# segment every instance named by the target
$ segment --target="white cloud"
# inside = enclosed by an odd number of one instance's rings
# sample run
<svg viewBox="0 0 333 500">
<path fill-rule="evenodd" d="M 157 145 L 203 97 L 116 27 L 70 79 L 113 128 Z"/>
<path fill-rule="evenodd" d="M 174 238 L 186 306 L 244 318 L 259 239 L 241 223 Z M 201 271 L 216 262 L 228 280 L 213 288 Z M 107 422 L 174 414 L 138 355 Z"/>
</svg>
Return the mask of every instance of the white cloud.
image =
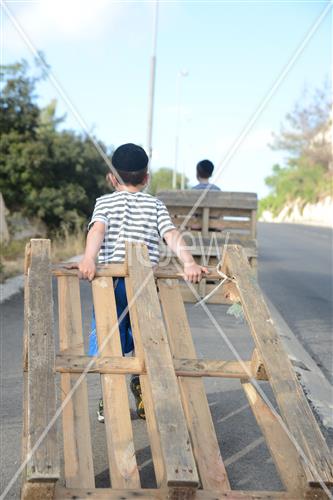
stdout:
<svg viewBox="0 0 333 500">
<path fill-rule="evenodd" d="M 119 3 L 106 0 L 96 0 L 92 2 L 88 0 L 42 0 L 38 2 L 15 3 L 7 2 L 7 7 L 29 37 L 35 46 L 43 50 L 45 45 L 49 42 L 53 42 L 67 40 L 69 41 L 88 40 L 101 36 L 110 26 L 113 22 L 119 11 Z M 22 47 L 22 41 L 20 37 L 8 16 L 4 14 L 4 31 L 5 49 L 13 50 Z"/>
</svg>

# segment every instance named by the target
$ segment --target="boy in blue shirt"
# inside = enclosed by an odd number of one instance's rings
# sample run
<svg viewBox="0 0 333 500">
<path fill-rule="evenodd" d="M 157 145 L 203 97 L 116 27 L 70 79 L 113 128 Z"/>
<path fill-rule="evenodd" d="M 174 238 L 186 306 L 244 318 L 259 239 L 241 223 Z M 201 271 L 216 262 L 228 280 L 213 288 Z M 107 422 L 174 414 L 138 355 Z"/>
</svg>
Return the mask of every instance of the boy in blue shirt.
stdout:
<svg viewBox="0 0 333 500">
<path fill-rule="evenodd" d="M 216 191 L 221 191 L 219 187 L 214 184 L 208 182 L 210 177 L 211 177 L 214 170 L 214 166 L 212 162 L 208 160 L 203 160 L 198 163 L 196 168 L 197 172 L 197 180 L 200 182 L 192 189 L 202 190 L 206 189 Z"/>
</svg>

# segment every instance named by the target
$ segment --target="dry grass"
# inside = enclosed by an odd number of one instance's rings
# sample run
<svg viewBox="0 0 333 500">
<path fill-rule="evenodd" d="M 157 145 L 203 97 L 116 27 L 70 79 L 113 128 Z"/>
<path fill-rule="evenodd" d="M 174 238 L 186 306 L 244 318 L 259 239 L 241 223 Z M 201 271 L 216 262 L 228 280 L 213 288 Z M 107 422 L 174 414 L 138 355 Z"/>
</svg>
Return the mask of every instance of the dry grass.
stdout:
<svg viewBox="0 0 333 500">
<path fill-rule="evenodd" d="M 81 228 L 76 228 L 73 232 L 66 229 L 64 229 L 53 239 L 51 244 L 52 252 L 52 262 L 58 262 L 65 261 L 77 255 L 80 255 L 84 253 L 85 244 L 86 236 L 86 231 Z"/>
<path fill-rule="evenodd" d="M 85 245 L 86 233 L 82 228 L 78 228 L 73 231 L 69 231 L 68 229 L 64 229 L 52 238 L 51 237 L 52 260 L 54 262 L 58 262 L 65 261 L 77 255 L 83 254 Z M 25 239 L 23 240 L 13 240 L 8 243 L 2 243 L 0 246 L 0 282 L 2 283 L 9 278 L 23 273 L 24 269 L 24 259 L 25 245 L 29 240 Z"/>
</svg>

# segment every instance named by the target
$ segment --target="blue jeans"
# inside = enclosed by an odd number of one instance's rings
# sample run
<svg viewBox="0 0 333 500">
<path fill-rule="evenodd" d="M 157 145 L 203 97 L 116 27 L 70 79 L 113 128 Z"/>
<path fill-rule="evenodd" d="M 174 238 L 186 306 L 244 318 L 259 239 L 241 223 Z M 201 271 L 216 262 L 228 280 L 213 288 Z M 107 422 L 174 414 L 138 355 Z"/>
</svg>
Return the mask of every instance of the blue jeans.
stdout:
<svg viewBox="0 0 333 500">
<path fill-rule="evenodd" d="M 119 324 L 119 328 L 122 350 L 123 355 L 133 351 L 134 347 L 133 339 L 129 314 L 128 311 Z M 128 305 L 124 278 L 118 278 L 115 282 L 115 297 L 118 320 L 121 315 Z M 91 331 L 89 339 L 89 346 L 88 355 L 93 356 L 98 355 L 98 344 L 96 330 L 95 314 L 93 309 L 91 327 Z"/>
</svg>

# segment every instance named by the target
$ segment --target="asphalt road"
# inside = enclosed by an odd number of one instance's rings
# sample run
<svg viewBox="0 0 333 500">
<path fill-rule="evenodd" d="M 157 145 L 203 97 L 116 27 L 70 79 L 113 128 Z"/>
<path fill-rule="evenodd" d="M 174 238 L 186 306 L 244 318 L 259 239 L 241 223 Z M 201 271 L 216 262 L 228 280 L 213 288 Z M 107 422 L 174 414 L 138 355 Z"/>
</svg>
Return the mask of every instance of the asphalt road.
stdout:
<svg viewBox="0 0 333 500">
<path fill-rule="evenodd" d="M 286 321 L 293 332 L 316 362 L 330 382 L 333 383 L 333 341 L 332 337 L 333 327 L 333 233 L 331 229 L 304 225 L 258 223 L 259 263 L 259 281 L 262 288 Z"/>
<path fill-rule="evenodd" d="M 332 329 L 332 285 L 331 280 L 332 264 L 331 247 L 332 243 L 331 232 L 325 229 L 299 226 L 259 224 L 259 237 L 260 253 L 259 276 L 263 289 L 310 352 L 330 376 L 331 349 L 330 336 Z M 281 489 L 281 485 L 266 446 L 238 381 L 218 379 L 210 379 L 205 382 L 209 401 L 219 442 L 232 487 L 236 489 Z M 1 465 L 0 492 L 2 492 L 20 465 L 20 448 L 22 417 L 22 367 L 23 294 L 19 293 L 1 306 L 1 364 L 0 449 Z M 235 357 L 225 342 L 224 335 L 245 360 L 254 347 L 246 325 L 226 314 L 227 306 L 210 306 L 210 310 L 223 329 L 222 336 L 216 331 L 200 308 L 188 304 L 187 309 L 198 356 L 203 357 L 231 359 Z M 105 426 L 97 422 L 96 409 L 100 391 L 99 376 L 91 375 L 89 383 L 89 401 L 91 420 L 96 486 L 103 487 L 110 485 L 108 473 L 105 439 Z M 144 422 L 135 418 L 133 411 L 133 425 L 138 462 L 143 486 L 152 486 L 154 482 L 153 470 Z M 91 313 L 91 293 L 89 283 L 82 283 L 81 291 L 86 341 Z M 19 481 L 16 481 L 6 498 L 19 498 Z M 263 382 L 262 387 L 274 405 L 274 399 L 267 384 Z M 56 303 L 56 289 L 55 285 L 55 307 Z M 130 397 L 132 408 L 134 403 Z"/>
</svg>

